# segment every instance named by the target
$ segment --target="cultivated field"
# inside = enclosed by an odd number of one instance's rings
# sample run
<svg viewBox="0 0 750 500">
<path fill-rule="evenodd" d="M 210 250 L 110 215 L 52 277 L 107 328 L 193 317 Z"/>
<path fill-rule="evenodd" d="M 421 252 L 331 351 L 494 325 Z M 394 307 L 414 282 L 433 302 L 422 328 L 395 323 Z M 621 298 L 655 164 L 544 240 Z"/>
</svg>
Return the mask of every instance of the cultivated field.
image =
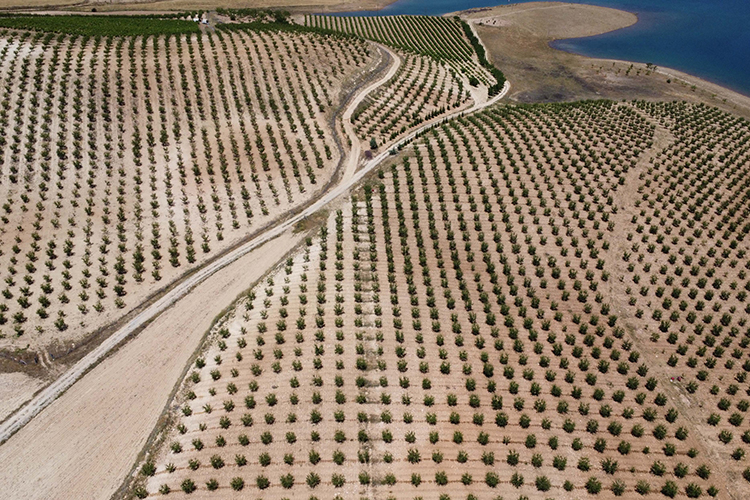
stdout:
<svg viewBox="0 0 750 500">
<path fill-rule="evenodd" d="M 193 291 L 150 323 L 136 336 L 96 366 L 0 447 L 0 460 L 5 464 L 0 470 L 0 481 L 16 499 L 66 500 L 71 498 L 108 499 L 118 490 L 155 427 L 163 425 L 161 414 L 170 398 L 176 382 L 184 376 L 186 366 L 215 319 L 235 298 L 276 265 L 280 257 L 279 248 L 291 248 L 303 239 L 303 235 L 285 234 L 228 266 L 197 285 Z M 15 382 L 20 374 L 3 375 L 3 388 L 8 377 Z M 24 386 L 33 390 L 33 378 Z"/>
<path fill-rule="evenodd" d="M 469 27 L 456 18 L 441 18 L 425 16 L 392 16 L 365 18 L 306 15 L 303 20 L 306 26 L 356 35 L 379 42 L 399 50 L 406 60 L 392 80 L 368 98 L 352 117 L 358 135 L 373 149 L 391 142 L 412 128 L 456 110 L 467 108 L 474 102 L 480 102 L 499 93 L 505 81 L 501 73 L 484 59 L 484 53 L 477 53 L 478 40 L 472 41 L 468 36 Z"/>
<path fill-rule="evenodd" d="M 3 247 L 0 253 L 3 282 L 0 314 L 1 346 L 47 346 L 55 339 L 60 345 L 49 354 L 56 357 L 93 330 L 122 316 L 155 291 L 323 191 L 337 168 L 343 152 L 332 131 L 333 115 L 346 88 L 373 68 L 372 50 L 365 41 L 302 33 L 230 29 L 189 35 L 126 37 L 71 36 L 8 30 L 0 31 L 0 79 L 3 83 L 0 148 Z"/>
<path fill-rule="evenodd" d="M 373 94 L 357 109 L 352 117 L 357 135 L 363 139 L 374 140 L 375 150 L 379 145 L 388 144 L 408 130 L 445 113 L 468 107 L 472 102 L 471 94 L 464 88 L 464 80 L 430 57 L 405 56 L 405 60 L 394 77 Z"/>
<path fill-rule="evenodd" d="M 471 117 L 454 120 L 427 134 L 329 219 L 327 225 L 285 269 L 254 289 L 239 305 L 230 324 L 214 332 L 214 338 L 185 380 L 178 425 L 166 436 L 164 446 L 140 470 L 148 479 L 135 493 L 214 498 L 238 489 L 263 498 L 456 498 L 535 497 L 690 496 L 745 497 L 743 423 L 748 406 L 744 398 L 747 330 L 742 212 L 748 210 L 744 182 L 737 182 L 747 161 L 747 122 L 704 105 L 599 102 L 560 105 L 504 106 Z M 703 164 L 703 173 L 688 171 L 686 165 Z"/>
<path fill-rule="evenodd" d="M 476 69 L 477 63 L 473 49 L 463 32 L 461 24 L 455 19 L 427 16 L 344 17 L 308 15 L 305 19 L 305 25 L 354 34 L 404 50 L 433 57 L 447 62 L 457 69 L 462 69 L 467 73 L 485 77 Z"/>
<path fill-rule="evenodd" d="M 502 83 L 493 75 L 488 73 L 483 54 L 478 54 L 476 50 L 478 41 L 471 39 L 469 35 L 470 28 L 457 17 L 450 18 L 426 16 L 342 17 L 308 15 L 304 17 L 304 25 L 357 35 L 415 54 L 430 56 L 472 79 L 473 86 L 477 86 L 481 83 L 490 86 L 498 84 L 494 89 L 489 89 L 492 95 L 498 93 Z"/>
<path fill-rule="evenodd" d="M 0 319 L 0 362 L 60 367 L 59 359 L 136 310 L 171 284 L 187 290 L 186 275 L 254 238 L 279 237 L 217 270 L 110 354 L 12 437 L 4 421 L 0 480 L 17 498 L 201 498 L 328 499 L 749 498 L 749 348 L 750 125 L 747 120 L 702 103 L 640 98 L 645 93 L 662 96 L 655 83 L 621 99 L 548 104 L 492 103 L 507 93 L 503 63 L 511 69 L 516 101 L 616 93 L 660 74 L 655 67 L 596 70 L 590 86 L 546 52 L 548 39 L 572 35 L 589 13 L 588 35 L 631 23 L 633 16 L 604 9 L 543 4 L 472 12 L 470 18 L 406 16 L 355 19 L 310 14 L 291 18 L 255 11 L 212 12 L 210 26 L 169 18 L 0 17 Z M 5 373 L 0 419 L 41 385 L 37 378 Z"/>
</svg>

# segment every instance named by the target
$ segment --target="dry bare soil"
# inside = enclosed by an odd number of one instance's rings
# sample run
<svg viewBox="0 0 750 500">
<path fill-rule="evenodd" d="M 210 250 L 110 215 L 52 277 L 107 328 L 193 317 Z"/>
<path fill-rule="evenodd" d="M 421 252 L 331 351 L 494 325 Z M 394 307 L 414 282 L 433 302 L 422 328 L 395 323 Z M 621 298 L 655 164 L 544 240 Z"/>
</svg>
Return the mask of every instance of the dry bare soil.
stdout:
<svg viewBox="0 0 750 500">
<path fill-rule="evenodd" d="M 48 408 L 0 447 L 0 456 L 5 464 L 0 473 L 0 482 L 8 487 L 13 499 L 29 499 L 110 498 L 120 485 L 154 428 L 164 423 L 158 421 L 177 379 L 183 376 L 185 365 L 218 315 L 238 296 L 275 265 L 286 249 L 291 248 L 302 239 L 301 235 L 284 235 L 242 258 L 196 287 L 193 292 L 159 317 L 113 355 L 94 368 Z"/>
<path fill-rule="evenodd" d="M 317 195 L 313 190 L 306 194 L 305 183 L 325 185 L 341 164 L 340 152 L 331 133 L 334 121 L 333 110 L 365 79 L 378 62 L 371 57 L 372 48 L 367 42 L 347 40 L 340 51 L 325 52 L 339 43 L 336 37 L 319 37 L 308 33 L 300 36 L 282 33 L 238 31 L 234 32 L 208 32 L 196 37 L 107 38 L 103 40 L 97 39 L 93 47 L 87 43 L 92 39 L 61 36 L 42 36 L 5 31 L 10 40 L 4 53 L 23 68 L 34 67 L 34 91 L 27 92 L 26 80 L 32 78 L 27 71 L 21 71 L 19 93 L 5 92 L 10 98 L 6 111 L 14 104 L 17 120 L 26 117 L 26 97 L 34 103 L 41 95 L 55 93 L 56 85 L 67 86 L 72 69 L 76 77 L 72 81 L 76 89 L 72 103 L 74 128 L 70 145 L 64 139 L 68 130 L 64 123 L 67 103 L 62 99 L 63 91 L 56 98 L 60 103 L 54 111 L 51 107 L 56 101 L 51 98 L 45 100 L 46 111 L 52 111 L 44 115 L 42 142 L 43 148 L 38 159 L 39 164 L 23 164 L 23 171 L 19 173 L 21 165 L 19 156 L 22 152 L 27 162 L 36 159 L 35 119 L 27 118 L 30 131 L 24 150 L 14 136 L 4 159 L 9 166 L 7 170 L 8 200 L 5 224 L 9 224 L 16 216 L 12 207 L 20 174 L 26 183 L 30 182 L 38 167 L 44 182 L 40 189 L 43 194 L 47 191 L 47 177 L 51 176 L 50 161 L 57 166 L 57 176 L 55 212 L 51 232 L 62 229 L 57 210 L 65 210 L 64 202 L 70 201 L 73 209 L 79 208 L 75 187 L 82 178 L 82 172 L 87 172 L 88 195 L 84 212 L 90 219 L 97 216 L 97 161 L 100 150 L 97 140 L 102 133 L 105 172 L 101 226 L 87 220 L 82 276 L 79 283 L 85 290 L 88 284 L 91 251 L 98 227 L 103 227 L 104 236 L 99 247 L 99 273 L 107 277 L 107 228 L 113 223 L 108 201 L 110 183 L 116 164 L 119 178 L 117 224 L 119 258 L 114 270 L 118 288 L 115 303 L 121 314 L 127 310 L 119 300 L 135 291 L 125 289 L 129 282 L 122 276 L 131 275 L 127 268 L 120 264 L 120 258 L 125 259 L 129 248 L 126 244 L 131 236 L 141 242 L 140 221 L 142 216 L 140 183 L 142 155 L 140 137 L 142 122 L 138 121 L 140 106 L 144 106 L 151 199 L 152 237 L 151 241 L 154 270 L 150 276 L 156 281 L 160 280 L 158 234 L 152 230 L 157 229 L 161 196 L 167 197 L 167 213 L 171 235 L 169 242 L 172 247 L 179 245 L 172 223 L 174 201 L 170 201 L 172 184 L 170 154 L 176 151 L 184 221 L 190 235 L 188 206 L 197 195 L 199 203 L 203 175 L 208 174 L 214 213 L 228 209 L 236 222 L 232 194 L 234 189 L 240 189 L 246 218 L 251 219 L 253 197 L 259 204 L 261 215 L 267 218 L 266 224 Z M 208 323 L 252 278 L 243 271 L 242 263 L 250 262 L 244 258 L 194 290 L 191 299 L 185 300 L 140 333 L 135 341 L 129 343 L 86 376 L 33 422 L 3 446 L 2 452 L 12 455 L 21 469 L 28 469 L 26 474 L 17 474 L 18 469 L 8 468 L 6 478 L 19 498 L 63 498 L 71 494 L 82 497 L 107 497 L 117 485 L 156 424 L 161 410 L 171 391 L 170 384 L 161 384 L 156 388 L 148 387 L 156 380 L 177 380 L 187 358 L 198 343 L 194 335 L 204 333 Z M 13 328 L 14 335 L 6 337 L 10 345 L 29 340 L 37 341 L 37 359 L 31 353 L 26 355 L 43 365 L 60 360 L 49 355 L 47 342 L 52 339 L 57 343 L 70 345 L 89 332 L 89 325 L 81 323 L 74 329 L 63 318 L 70 318 L 72 309 L 60 309 L 51 336 L 36 319 L 20 315 L 7 307 L 2 311 L 12 315 L 3 324 Z M 450 96 L 461 96 L 462 78 L 445 78 L 446 70 L 440 62 L 411 54 L 409 68 L 428 68 L 428 74 L 434 70 L 443 71 L 442 89 Z M 15 374 L 7 375 L 9 383 L 3 410 L 6 414 L 39 386 L 28 380 L 19 381 Z M 410 113 L 419 108 L 410 108 L 410 86 L 390 89 L 390 96 L 404 105 L 390 113 L 396 121 L 411 109 Z M 73 150 L 74 179 L 73 196 L 69 199 L 62 195 L 69 147 Z M 260 191 L 254 197 L 245 189 L 253 184 L 257 187 L 264 178 L 277 207 L 268 210 Z M 64 259 L 61 287 L 70 292 L 70 279 L 78 272 L 72 260 Z M 260 264 L 251 273 L 264 272 L 272 261 L 267 261 L 284 254 L 272 248 L 261 251 Z M 89 480 L 80 479 L 74 491 L 67 487 L 65 479 L 79 474 L 69 467 L 82 463 Z M 61 82 L 54 80 L 55 70 L 45 75 L 44 62 L 56 63 L 60 54 L 64 54 Z M 45 266 L 52 272 L 59 256 L 54 252 L 55 243 L 47 245 Z M 181 154 L 181 147 L 190 152 L 190 179 L 195 181 L 195 192 L 185 192 L 191 185 Z M 127 180 L 134 176 L 135 201 L 133 213 L 129 215 Z M 25 256 L 29 263 L 36 262 L 34 253 L 41 250 L 34 245 L 44 241 L 42 235 L 32 236 L 31 250 Z M 141 278 L 143 261 L 137 244 L 133 263 L 134 277 Z M 20 291 L 27 300 L 18 300 L 19 311 L 29 309 L 34 292 L 27 288 Z M 42 291 L 45 297 L 54 291 L 55 275 L 45 275 Z M 12 277 L 21 251 L 20 247 L 11 249 L 8 271 Z M 73 228 L 66 235 L 72 240 L 63 249 L 67 258 L 76 255 Z M 25 265 L 24 287 L 34 283 L 35 265 Z M 100 288 L 96 294 L 101 301 L 106 297 L 107 281 L 102 276 L 96 281 Z M 112 125 L 112 109 L 108 100 L 109 92 L 116 94 L 116 129 Z M 169 251 L 172 267 L 180 267 L 181 251 Z M 130 72 L 129 96 L 125 95 L 122 73 L 125 69 Z M 45 210 L 46 195 L 40 194 L 35 208 L 38 215 Z M 14 280 L 6 279 L 6 299 L 13 299 Z M 165 172 L 166 194 L 155 186 L 162 173 L 162 168 Z M 44 216 L 37 215 L 32 225 L 35 231 L 42 231 Z M 212 148 L 215 139 L 219 153 L 217 164 L 212 165 Z M 120 400 L 140 400 L 123 411 L 119 406 Z M 19 196 L 24 205 L 20 211 L 28 212 L 25 205 L 34 201 L 28 194 Z M 82 122 L 88 130 L 88 149 L 82 143 Z M 16 36 L 20 46 L 30 54 L 14 55 Z M 191 78 L 196 89 L 206 89 L 196 97 L 189 93 Z M 223 184 L 221 192 L 214 177 L 220 173 L 212 169 L 214 165 L 220 170 Z M 50 128 L 57 133 L 58 141 L 53 146 L 47 132 Z M 199 219 L 206 225 L 207 207 L 199 208 Z M 177 107 L 179 93 L 186 104 L 183 115 Z M 216 230 L 221 242 L 221 215 L 217 214 Z M 17 351 L 9 354 L 12 362 L 24 361 Z M 249 220 L 250 231 L 234 223 L 232 229 L 250 234 L 252 227 Z M 126 104 L 132 107 L 133 125 L 124 111 Z M 106 460 L 112 449 L 118 449 L 118 458 Z M 136 219 L 134 230 L 124 223 L 131 217 Z M 45 320 L 45 308 L 36 310 L 39 320 Z M 76 218 L 71 215 L 66 224 L 75 229 Z M 84 315 L 94 312 L 78 305 L 78 312 Z M 19 234 L 27 220 L 17 218 Z M 81 408 L 87 408 L 86 413 L 92 418 L 80 419 Z M 157 126 L 160 149 L 156 145 L 154 125 L 160 122 Z M 186 237 L 188 264 L 195 264 L 190 261 L 190 243 Z M 110 434 L 113 427 L 124 431 L 116 437 Z M 67 304 L 64 292 L 57 297 L 62 305 Z M 78 293 L 83 303 L 90 299 L 86 293 Z M 194 130 L 201 126 L 200 146 Z M 402 130 L 430 120 L 428 116 Z M 199 307 L 210 296 L 211 307 Z M 25 327 L 38 326 L 32 332 L 37 335 L 29 335 Z M 222 204 L 223 190 L 227 192 L 228 204 Z M 326 61 L 318 59 L 320 48 L 326 56 Z M 3 78 L 10 83 L 13 77 L 9 71 Z M 27 468 L 30 463 L 41 464 L 32 471 Z M 125 50 L 131 65 L 123 64 Z M 168 334 L 161 332 L 168 324 L 172 325 Z M 104 421 L 112 423 L 112 427 L 100 427 Z M 284 206 L 279 196 L 285 196 L 288 205 Z M 183 125 L 190 132 L 186 138 L 183 134 Z M 288 241 L 277 242 L 286 250 Z M 178 63 L 187 57 L 191 65 Z M 158 100 L 154 103 L 150 99 L 153 91 Z M 154 120 L 157 103 L 159 121 Z M 96 313 L 104 312 L 97 302 Z M 204 253 L 211 253 L 210 247 L 203 247 Z M 253 53 L 260 62 L 254 66 Z M 24 194 L 32 192 L 27 183 Z M 300 201 L 291 199 L 296 191 Z M 103 88 L 98 94 L 99 77 Z M 215 68 L 216 77 L 211 76 L 211 68 Z M 148 398 L 139 397 L 145 392 L 149 392 Z M 325 78 L 327 85 L 321 85 L 321 78 Z M 105 71 L 97 72 L 100 63 Z M 243 57 L 249 58 L 251 65 L 244 61 Z M 269 142 L 270 148 L 263 143 L 266 138 Z M 53 150 L 58 158 L 50 158 Z M 87 113 L 84 119 L 82 111 L 85 107 Z M 15 239 L 16 247 L 23 242 Z M 82 104 L 83 97 L 87 99 L 86 106 Z M 98 130 L 103 115 L 102 130 Z M 231 148 L 231 160 L 226 148 Z M 355 140 L 354 133 L 346 132 Z M 228 137 L 228 146 L 222 143 Z M 114 52 L 116 61 L 110 59 Z M 209 137 L 208 129 L 214 131 Z M 115 159 L 112 148 L 117 151 Z M 199 308 L 201 313 L 192 312 Z M 114 83 L 110 80 L 114 73 Z M 141 360 L 133 365 L 135 359 Z"/>
<path fill-rule="evenodd" d="M 17 498 L 108 498 L 135 461 L 133 479 L 116 496 L 307 498 L 495 498 L 501 496 L 576 498 L 711 496 L 740 499 L 749 496 L 745 454 L 750 438 L 744 421 L 750 408 L 747 251 L 749 129 L 744 119 L 696 101 L 706 98 L 729 110 L 740 99 L 711 97 L 709 86 L 669 83 L 655 70 L 588 60 L 549 49 L 551 11 L 559 18 L 553 37 L 572 36 L 580 19 L 597 19 L 602 11 L 548 4 L 473 13 L 494 60 L 514 82 L 514 101 L 652 97 L 653 101 L 505 105 L 443 124 L 416 140 L 326 221 L 322 230 L 221 317 L 188 367 L 175 361 L 188 358 L 218 312 L 301 238 L 290 236 L 218 273 L 87 376 L 1 448 L 2 481 Z M 190 255 L 187 233 L 208 235 L 208 253 L 229 244 L 222 231 L 239 241 L 256 222 L 247 210 L 266 221 L 310 199 L 314 177 L 331 178 L 341 153 L 334 147 L 330 111 L 350 82 L 376 64 L 365 42 L 342 46 L 317 36 L 240 32 L 197 36 L 99 41 L 6 33 L 0 53 L 4 60 L 5 114 L 33 131 L 26 135 L 8 127 L 9 141 L 3 146 L 6 231 L 16 228 L 15 248 L 4 249 L 7 346 L 43 341 L 52 327 L 28 304 L 52 288 L 60 311 L 49 320 L 62 337 L 84 334 L 94 298 L 123 311 L 176 272 L 159 261 Z M 400 126 L 414 100 L 435 97 L 412 86 L 429 73 L 433 87 L 453 90 L 433 110 L 462 94 L 463 80 L 425 57 L 402 54 L 405 69 L 353 118 L 364 145 L 394 102 Z M 632 22 L 632 16 L 605 11 L 591 33 Z M 49 113 L 39 126 L 25 104 L 36 103 Z M 101 76 L 111 90 L 112 102 L 95 90 Z M 143 261 L 131 254 L 134 240 L 144 246 Z M 113 278 L 128 294 L 110 294 Z M 93 119 L 107 108 L 113 121 Z M 663 102 L 683 94 L 690 103 Z M 111 218 L 125 213 L 122 229 Z M 316 134 L 300 132 L 308 120 Z"/>
<path fill-rule="evenodd" d="M 0 38 L 4 107 L 0 115 L 5 133 L 0 148 L 2 214 L 0 228 L 4 242 L 0 259 L 4 279 L 0 306 L 0 344 L 10 369 L 62 362 L 101 329 L 132 312 L 148 297 L 273 221 L 317 196 L 329 183 L 341 160 L 341 148 L 332 132 L 333 115 L 346 91 L 373 69 L 375 63 L 365 42 L 340 42 L 312 35 L 236 32 L 220 32 L 191 36 L 95 39 L 72 36 L 48 36 L 5 30 Z"/>
<path fill-rule="evenodd" d="M 207 498 L 230 496 L 233 489 L 261 498 L 433 498 L 518 496 L 568 498 L 655 495 L 745 498 L 750 490 L 742 476 L 749 433 L 742 428 L 747 409 L 750 332 L 747 328 L 747 211 L 748 122 L 701 104 L 602 101 L 570 104 L 503 106 L 443 125 L 414 144 L 331 218 L 315 240 L 237 305 L 233 327 L 220 329 L 185 379 L 176 424 L 142 466 L 143 494 Z"/>
<path fill-rule="evenodd" d="M 0 412 L 3 419 L 107 335 L 117 323 L 132 314 L 153 294 L 317 196 L 330 182 L 340 163 L 342 150 L 332 132 L 334 113 L 350 91 L 369 76 L 381 57 L 371 58 L 367 43 L 349 43 L 340 50 L 333 49 L 339 42 L 310 35 L 229 32 L 192 36 L 94 39 L 3 30 L 0 42 L 4 103 L 0 116 L 4 128 L 0 149 L 3 245 L 0 251 L 4 280 L 0 302 L 0 336 L 3 391 Z"/>
</svg>

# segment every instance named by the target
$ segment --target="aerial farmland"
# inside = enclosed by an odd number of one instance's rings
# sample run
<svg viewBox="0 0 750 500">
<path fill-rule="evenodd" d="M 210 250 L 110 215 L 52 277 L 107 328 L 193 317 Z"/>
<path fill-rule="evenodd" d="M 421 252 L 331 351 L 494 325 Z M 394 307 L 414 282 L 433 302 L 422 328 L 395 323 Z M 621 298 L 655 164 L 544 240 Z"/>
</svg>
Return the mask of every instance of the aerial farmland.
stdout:
<svg viewBox="0 0 750 500">
<path fill-rule="evenodd" d="M 0 381 L 0 457 L 10 498 L 213 498 L 316 499 L 747 498 L 750 492 L 748 409 L 750 405 L 748 234 L 750 142 L 745 98 L 689 78 L 668 88 L 656 66 L 589 59 L 571 65 L 570 93 L 594 70 L 585 92 L 607 95 L 628 87 L 627 98 L 527 101 L 549 88 L 546 53 L 523 65 L 501 51 L 540 25 L 538 9 L 563 8 L 570 24 L 586 17 L 606 31 L 634 22 L 622 11 L 559 4 L 528 8 L 431 16 L 341 17 L 316 13 L 225 9 L 129 15 L 0 15 L 0 275 Z"/>
</svg>

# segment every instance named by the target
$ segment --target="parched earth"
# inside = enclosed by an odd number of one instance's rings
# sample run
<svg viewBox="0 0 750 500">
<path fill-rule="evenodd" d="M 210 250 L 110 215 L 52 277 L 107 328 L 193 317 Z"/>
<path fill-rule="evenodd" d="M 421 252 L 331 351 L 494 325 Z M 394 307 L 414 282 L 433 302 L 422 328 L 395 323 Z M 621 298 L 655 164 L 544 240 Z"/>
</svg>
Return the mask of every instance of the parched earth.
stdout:
<svg viewBox="0 0 750 500">
<path fill-rule="evenodd" d="M 455 119 L 419 140 L 332 216 L 318 237 L 311 240 L 283 269 L 259 284 L 216 329 L 205 351 L 187 373 L 172 428 L 141 466 L 144 493 L 207 498 L 232 494 L 237 489 L 259 498 L 497 496 L 497 494 L 580 498 L 599 493 L 603 496 L 651 494 L 717 495 L 719 498 L 745 498 L 748 484 L 741 477 L 745 446 L 741 441 L 747 359 L 745 271 L 735 271 L 748 249 L 738 225 L 723 237 L 734 241 L 711 267 L 692 267 L 687 282 L 679 260 L 714 259 L 717 236 L 689 235 L 704 219 L 678 204 L 672 182 L 689 182 L 684 166 L 706 156 L 713 147 L 717 163 L 706 164 L 705 173 L 732 187 L 720 194 L 718 211 L 689 209 L 704 214 L 707 227 L 722 222 L 725 227 L 747 207 L 747 199 L 731 204 L 745 184 L 728 180 L 743 173 L 747 152 L 731 154 L 750 132 L 745 121 L 699 104 L 618 104 L 613 102 L 498 107 L 467 118 Z M 690 287 L 705 287 L 703 273 L 720 278 L 710 304 L 716 314 L 703 314 L 704 326 L 695 327 L 695 312 L 706 307 Z M 688 152 L 697 139 L 714 145 Z M 722 135 L 705 135 L 712 122 Z M 733 334 L 716 321 L 737 325 Z"/>
<path fill-rule="evenodd" d="M 421 136 L 329 217 L 318 236 L 286 234 L 220 271 L 92 371 L 1 448 L 7 480 L 18 498 L 109 497 L 136 461 L 133 477 L 116 495 L 213 497 L 241 493 L 270 498 L 307 496 L 387 498 L 465 496 L 490 499 L 502 494 L 567 498 L 651 495 L 744 498 L 750 493 L 742 476 L 749 433 L 744 431 L 748 336 L 746 299 L 747 121 L 697 102 L 703 99 L 729 110 L 742 105 L 742 99 L 678 75 L 673 82 L 663 70 L 584 59 L 551 51 L 542 35 L 521 40 L 521 31 L 547 29 L 543 15 L 557 6 L 527 6 L 529 17 L 482 12 L 477 30 L 513 83 L 513 101 L 557 101 L 602 96 L 654 99 L 658 102 L 592 102 L 558 105 L 500 106 L 476 115 L 455 119 Z M 188 367 L 184 366 L 217 315 L 261 275 L 263 280 L 221 317 Z M 32 61 L 32 56 L 8 42 L 1 57 Z M 303 239 L 305 243 L 272 273 L 263 275 L 281 255 Z M 569 28 L 586 12 L 566 7 Z M 78 67 L 95 68 L 99 61 L 78 57 Z M 630 20 L 605 14 L 604 27 Z M 214 122 L 223 120 L 220 107 L 207 109 Z M 242 113 L 229 111 L 228 123 L 238 126 Z M 213 205 L 214 212 L 232 211 L 229 201 Z M 146 61 L 146 44 L 130 60 Z M 281 42 L 291 55 L 297 45 L 289 38 Z M 686 96 L 692 104 L 660 102 Z M 168 412 L 159 420 L 159 411 L 169 397 Z M 35 262 L 25 250 L 14 253 Z"/>
</svg>

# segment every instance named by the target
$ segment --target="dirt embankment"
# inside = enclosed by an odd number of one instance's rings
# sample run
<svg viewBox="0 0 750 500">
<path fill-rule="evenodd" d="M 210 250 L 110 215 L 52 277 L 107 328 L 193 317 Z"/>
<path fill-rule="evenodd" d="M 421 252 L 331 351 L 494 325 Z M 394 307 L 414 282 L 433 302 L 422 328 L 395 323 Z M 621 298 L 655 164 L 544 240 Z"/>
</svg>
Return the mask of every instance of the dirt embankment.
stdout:
<svg viewBox="0 0 750 500">
<path fill-rule="evenodd" d="M 591 36 L 627 27 L 637 22 L 637 16 L 631 13 L 603 7 L 555 2 L 533 2 L 466 11 L 459 14 L 476 25 L 477 31 L 489 51 L 489 56 L 514 85 L 509 99 L 520 102 L 552 102 L 588 99 L 637 99 L 701 101 L 744 116 L 750 116 L 750 98 L 679 71 L 623 61 L 590 58 L 553 49 L 549 45 L 553 40 Z"/>
</svg>

